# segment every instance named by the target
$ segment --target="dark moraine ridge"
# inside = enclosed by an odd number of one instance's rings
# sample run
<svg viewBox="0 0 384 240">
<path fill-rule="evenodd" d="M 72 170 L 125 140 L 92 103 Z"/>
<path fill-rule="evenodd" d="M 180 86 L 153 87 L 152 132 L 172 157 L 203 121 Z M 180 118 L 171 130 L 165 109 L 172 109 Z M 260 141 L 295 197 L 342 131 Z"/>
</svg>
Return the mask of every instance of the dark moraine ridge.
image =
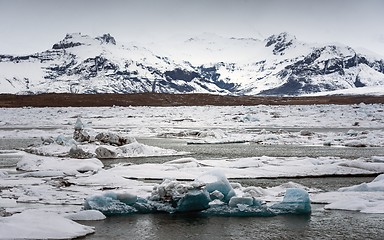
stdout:
<svg viewBox="0 0 384 240">
<path fill-rule="evenodd" d="M 265 105 L 302 105 L 325 104 L 355 104 L 364 103 L 368 104 L 375 103 L 384 103 L 384 96 L 368 96 L 364 95 L 332 96 L 306 97 L 291 97 L 269 96 L 234 96 L 206 94 L 173 94 L 151 93 L 115 94 L 88 94 L 46 93 L 48 94 L 24 95 L 0 94 L 0 107 L 24 107 L 28 106 L 35 107 L 90 107 L 113 106 L 203 106 L 207 105 L 222 106 L 237 106 L 241 105 L 248 106 L 264 104 Z"/>
</svg>

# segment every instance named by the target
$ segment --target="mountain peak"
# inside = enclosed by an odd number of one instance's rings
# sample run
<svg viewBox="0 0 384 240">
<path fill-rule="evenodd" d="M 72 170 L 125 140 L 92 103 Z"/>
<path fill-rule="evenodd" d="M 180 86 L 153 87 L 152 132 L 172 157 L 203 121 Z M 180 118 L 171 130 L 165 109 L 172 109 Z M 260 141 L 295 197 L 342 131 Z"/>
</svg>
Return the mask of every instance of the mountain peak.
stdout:
<svg viewBox="0 0 384 240">
<path fill-rule="evenodd" d="M 283 32 L 277 35 L 273 35 L 269 37 L 265 40 L 266 42 L 266 47 L 274 46 L 274 47 L 273 51 L 274 55 L 283 55 L 285 50 L 294 43 L 295 40 L 296 42 L 296 37 L 286 32 Z"/>
<path fill-rule="evenodd" d="M 77 33 L 72 33 L 66 34 L 66 35 L 63 40 L 62 40 L 58 43 L 54 44 L 52 48 L 55 49 L 64 49 L 71 48 L 83 45 L 88 45 L 92 43 L 93 43 L 96 39 L 98 43 L 103 44 L 111 44 L 116 45 L 116 41 L 115 38 L 108 33 L 102 35 L 95 38 L 93 38 L 88 35 L 84 35 L 79 32 Z"/>
<path fill-rule="evenodd" d="M 108 43 L 115 45 L 116 45 L 116 41 L 115 38 L 108 33 L 106 34 L 104 34 L 101 36 L 95 38 L 100 41 L 103 45 L 104 43 L 106 44 L 110 44 Z"/>
<path fill-rule="evenodd" d="M 55 49 L 63 49 L 75 47 L 82 45 L 84 45 L 84 41 L 83 38 L 89 38 L 89 36 L 87 35 L 83 35 L 79 32 L 77 33 L 70 33 L 66 34 L 66 35 L 63 40 L 62 40 L 58 43 L 54 44 L 52 48 Z"/>
</svg>

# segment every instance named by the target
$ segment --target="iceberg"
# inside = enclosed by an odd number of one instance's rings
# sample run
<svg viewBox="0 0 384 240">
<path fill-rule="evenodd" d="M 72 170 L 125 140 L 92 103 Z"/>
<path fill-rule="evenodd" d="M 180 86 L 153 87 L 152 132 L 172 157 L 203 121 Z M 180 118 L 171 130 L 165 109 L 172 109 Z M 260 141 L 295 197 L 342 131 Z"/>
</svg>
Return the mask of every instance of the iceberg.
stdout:
<svg viewBox="0 0 384 240">
<path fill-rule="evenodd" d="M 209 207 L 209 203 L 211 200 L 208 192 L 203 190 L 195 190 L 197 189 L 190 191 L 183 197 L 178 201 L 176 210 L 179 212 L 184 212 L 199 211 L 210 208 Z"/>
<path fill-rule="evenodd" d="M 106 215 L 126 214 L 135 213 L 139 211 L 131 205 L 133 204 L 129 201 L 124 201 L 124 198 L 118 198 L 118 194 L 111 192 L 107 192 L 106 194 L 100 195 L 90 197 L 85 200 L 84 207 L 85 210 L 97 210 L 101 212 Z M 135 202 L 138 200 L 134 201 Z"/>
<path fill-rule="evenodd" d="M 78 221 L 89 221 L 102 220 L 106 218 L 106 216 L 102 213 L 100 211 L 94 210 L 86 210 L 75 213 L 66 215 L 65 217 L 71 220 Z"/>
<path fill-rule="evenodd" d="M 202 212 L 203 214 L 208 215 L 228 216 L 247 217 L 267 217 L 279 215 L 292 214 L 303 215 L 307 215 L 311 213 L 311 208 L 309 196 L 308 192 L 303 189 L 297 188 L 290 188 L 286 190 L 286 192 L 283 201 L 272 205 L 268 206 L 257 199 L 253 197 L 246 197 L 248 196 L 240 197 L 232 197 L 230 200 L 228 205 L 224 204 L 217 204 L 213 205 L 208 209 Z"/>
<path fill-rule="evenodd" d="M 270 207 L 272 210 L 278 214 L 309 214 L 311 213 L 311 209 L 310 200 L 308 192 L 303 189 L 297 188 L 288 188 L 286 191 L 285 195 L 282 202 L 278 203 L 275 204 Z"/>
<path fill-rule="evenodd" d="M 0 218 L 0 239 L 72 239 L 82 237 L 95 232 L 94 227 L 82 225 L 53 212 L 48 212 L 40 210 L 26 210 L 21 213 L 18 213 L 11 216 Z"/>
<path fill-rule="evenodd" d="M 189 182 L 184 182 L 175 180 L 167 179 L 160 184 L 154 186 L 151 195 L 145 199 L 129 193 L 122 193 L 108 192 L 98 196 L 93 196 L 86 199 L 84 206 L 84 210 L 97 210 L 106 215 L 120 215 L 138 213 L 145 213 L 166 212 L 170 213 L 185 212 L 199 212 L 204 215 L 233 216 L 272 216 L 284 214 L 311 214 L 311 207 L 308 192 L 303 189 L 297 188 L 291 188 L 287 189 L 283 201 L 270 206 L 246 192 L 240 192 L 241 190 L 236 188 L 237 195 L 228 180 L 222 172 L 218 171 L 213 171 L 204 174 L 193 181 Z"/>
<path fill-rule="evenodd" d="M 234 196 L 235 196 L 235 193 L 233 189 L 228 180 L 222 172 L 218 170 L 214 170 L 202 175 L 196 179 L 199 181 L 205 183 L 205 189 L 211 194 L 218 194 L 214 192 L 217 191 L 223 194 L 223 198 L 224 202 L 228 203 L 230 199 Z"/>
<path fill-rule="evenodd" d="M 315 201 L 326 202 L 330 204 L 325 205 L 324 209 L 332 209 L 353 211 L 357 211 L 363 213 L 373 213 L 384 214 L 384 201 L 383 197 L 384 189 L 384 174 L 381 174 L 374 179 L 370 182 L 347 187 L 340 188 L 335 192 L 330 192 L 322 194 L 315 196 Z"/>
</svg>

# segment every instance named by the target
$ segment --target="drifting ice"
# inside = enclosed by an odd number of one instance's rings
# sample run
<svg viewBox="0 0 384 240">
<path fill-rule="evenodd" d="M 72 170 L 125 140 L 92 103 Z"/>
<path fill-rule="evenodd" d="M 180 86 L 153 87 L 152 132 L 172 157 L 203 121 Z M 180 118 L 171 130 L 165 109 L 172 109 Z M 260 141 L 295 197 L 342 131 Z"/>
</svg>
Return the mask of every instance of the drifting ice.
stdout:
<svg viewBox="0 0 384 240">
<path fill-rule="evenodd" d="M 138 213 L 166 212 L 170 213 L 181 212 L 200 212 L 206 215 L 239 216 L 271 216 L 283 214 L 310 214 L 311 210 L 309 195 L 305 190 L 296 188 L 287 189 L 285 196 L 283 201 L 269 206 L 254 197 L 248 195 L 238 196 L 223 173 L 218 171 L 214 171 L 203 175 L 192 182 L 183 182 L 167 179 L 162 183 L 154 187 L 151 196 L 146 199 L 127 193 L 120 193 L 108 192 L 102 195 L 87 198 L 84 204 L 85 210 L 92 209 L 97 210 L 107 215 L 114 215 Z"/>
</svg>

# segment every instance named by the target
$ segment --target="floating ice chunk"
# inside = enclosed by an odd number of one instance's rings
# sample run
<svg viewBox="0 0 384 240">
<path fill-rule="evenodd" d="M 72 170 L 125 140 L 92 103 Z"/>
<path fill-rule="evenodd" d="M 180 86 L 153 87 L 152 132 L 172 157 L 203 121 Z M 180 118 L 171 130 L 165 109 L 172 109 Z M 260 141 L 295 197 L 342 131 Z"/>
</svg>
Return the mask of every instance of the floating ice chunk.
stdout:
<svg viewBox="0 0 384 240">
<path fill-rule="evenodd" d="M 344 210 L 355 211 L 359 211 L 363 210 L 367 208 L 366 201 L 363 200 L 358 198 L 353 198 L 348 201 L 343 201 L 345 200 L 334 202 L 325 206 L 325 209 L 333 209 Z"/>
<path fill-rule="evenodd" d="M 220 129 L 211 129 L 213 130 L 206 131 L 202 131 L 197 134 L 198 137 L 201 138 L 208 138 L 221 139 L 229 136 L 222 130 Z"/>
<path fill-rule="evenodd" d="M 213 193 L 214 191 L 218 191 L 222 193 L 224 197 L 223 201 L 228 203 L 231 198 L 236 195 L 231 185 L 228 180 L 222 172 L 218 170 L 213 170 L 215 171 L 208 172 L 198 177 L 197 180 L 206 184 L 205 188 L 209 193 Z"/>
<path fill-rule="evenodd" d="M 43 145 L 49 145 L 55 142 L 55 141 L 52 137 L 44 138 L 46 137 L 41 137 L 41 139 L 43 143 Z"/>
<path fill-rule="evenodd" d="M 198 190 L 195 189 L 191 190 L 180 199 L 177 204 L 177 209 L 175 209 L 179 212 L 188 212 L 205 210 L 205 209 L 209 208 L 209 203 L 211 200 L 208 192 L 204 190 Z"/>
<path fill-rule="evenodd" d="M 248 115 L 245 115 L 241 120 L 240 118 L 240 122 L 258 122 L 260 121 L 259 118 L 254 115 L 246 114 Z"/>
<path fill-rule="evenodd" d="M 97 134 L 95 138 L 96 140 L 101 142 L 104 143 L 113 145 L 120 146 L 131 143 L 136 142 L 136 139 L 132 137 L 128 137 L 122 136 L 116 133 L 110 132 L 104 132 Z"/>
<path fill-rule="evenodd" d="M 378 175 L 372 182 L 377 182 L 382 181 L 384 184 L 384 174 L 380 174 L 382 175 Z"/>
<path fill-rule="evenodd" d="M 367 144 L 360 140 L 349 140 L 351 141 L 346 141 L 343 145 L 347 147 L 367 147 Z"/>
<path fill-rule="evenodd" d="M 166 165 L 170 165 L 180 169 L 183 168 L 191 168 L 200 167 L 200 165 L 196 159 L 191 157 L 187 157 L 189 158 L 182 158 L 170 161 L 163 163 Z"/>
<path fill-rule="evenodd" d="M 151 196 L 146 199 L 140 198 L 128 193 L 116 193 L 112 192 L 106 193 L 100 196 L 94 196 L 86 199 L 84 206 L 85 209 L 95 209 L 100 211 L 107 215 L 120 214 L 162 212 L 174 213 L 177 212 L 200 212 L 206 215 L 239 216 L 272 216 L 282 214 L 309 214 L 311 210 L 310 202 L 308 194 L 305 190 L 293 188 L 287 190 L 283 202 L 275 204 L 270 207 L 260 200 L 255 198 L 248 192 L 241 196 L 236 196 L 226 177 L 219 170 L 202 175 L 199 179 L 192 182 L 182 182 L 174 180 L 166 179 L 161 184 L 154 186 Z M 241 189 L 237 189 L 240 194 Z"/>
<path fill-rule="evenodd" d="M 67 145 L 68 141 L 66 139 L 64 135 L 60 135 L 56 137 L 55 142 L 60 145 Z"/>
<path fill-rule="evenodd" d="M 139 211 L 134 207 L 119 200 L 117 194 L 112 192 L 109 192 L 102 195 L 99 195 L 86 198 L 84 205 L 84 209 L 87 210 L 97 210 L 101 212 L 106 215 L 126 214 L 135 213 Z"/>
<path fill-rule="evenodd" d="M 116 158 L 118 157 L 118 153 L 113 149 L 109 147 L 105 146 L 99 146 L 101 147 L 96 148 L 95 153 L 96 153 L 96 157 L 100 159 L 109 159 Z"/>
<path fill-rule="evenodd" d="M 204 184 L 198 181 L 190 182 L 181 182 L 167 179 L 159 185 L 154 187 L 151 195 L 150 200 L 169 204 L 175 208 L 169 211 L 174 212 L 181 211 L 179 212 L 196 211 L 207 209 L 211 200 L 208 192 L 204 188 Z"/>
<path fill-rule="evenodd" d="M 223 200 L 225 196 L 220 191 L 216 190 L 210 193 L 210 198 L 213 200 L 217 199 L 219 200 Z"/>
<path fill-rule="evenodd" d="M 7 198 L 4 198 L 0 197 L 0 208 L 15 207 L 17 204 L 16 200 Z"/>
<path fill-rule="evenodd" d="M 94 196 L 87 198 L 84 204 L 84 209 L 92 209 L 100 211 L 106 215 L 110 215 L 138 213 L 163 212 L 163 211 L 171 213 L 176 212 L 181 212 L 200 211 L 208 208 L 211 200 L 208 193 L 205 189 L 201 188 L 201 184 L 197 183 L 188 184 L 175 181 L 168 180 L 157 186 L 155 186 L 151 196 L 148 200 L 146 199 L 140 198 L 135 195 L 127 193 L 119 193 L 109 192 L 98 196 Z"/>
<path fill-rule="evenodd" d="M 231 198 L 228 204 L 228 206 L 233 207 L 237 207 L 239 205 L 253 206 L 254 201 L 252 197 L 239 197 L 235 196 Z"/>
<path fill-rule="evenodd" d="M 351 136 L 357 136 L 358 134 L 358 132 L 354 131 L 356 130 L 350 129 L 346 134 L 346 135 Z"/>
<path fill-rule="evenodd" d="M 106 216 L 102 213 L 100 211 L 94 210 L 85 210 L 72 214 L 66 215 L 65 217 L 72 220 L 79 221 L 83 221 L 98 220 L 102 220 L 106 218 Z"/>
<path fill-rule="evenodd" d="M 149 146 L 137 142 L 134 142 L 127 144 L 120 147 L 119 148 L 121 151 L 121 157 L 136 157 L 151 156 L 172 155 L 176 155 L 177 151 L 170 149 L 165 149 L 157 147 Z"/>
<path fill-rule="evenodd" d="M 59 158 L 38 156 L 30 154 L 25 154 L 21 160 L 17 164 L 17 169 L 28 171 L 46 171 L 48 170 L 53 171 L 74 172 L 72 171 L 83 172 L 89 171 L 96 172 L 102 169 L 103 165 L 101 161 L 97 159 L 85 159 L 81 160 L 66 158 Z"/>
<path fill-rule="evenodd" d="M 315 134 L 311 131 L 307 130 L 301 130 L 300 133 L 301 136 L 311 136 Z"/>
<path fill-rule="evenodd" d="M 138 201 L 138 197 L 136 195 L 125 192 L 123 193 L 116 193 L 116 199 L 126 204 L 130 205 L 134 204 Z"/>
<path fill-rule="evenodd" d="M 372 156 L 371 159 L 373 162 L 377 162 L 384 163 L 384 156 Z"/>
<path fill-rule="evenodd" d="M 288 188 L 286 191 L 285 195 L 282 202 L 274 204 L 270 208 L 274 211 L 279 214 L 307 214 L 311 213 L 311 208 L 309 196 L 308 192 L 303 189 L 297 188 Z"/>
<path fill-rule="evenodd" d="M 92 227 L 79 224 L 71 220 L 54 213 L 43 212 L 36 210 L 28 210 L 18 214 L 1 218 L 0 231 L 0 238 L 3 239 L 71 239 L 87 235 L 94 232 L 94 228 Z"/>
<path fill-rule="evenodd" d="M 84 124 L 82 122 L 80 117 L 77 117 L 77 118 L 74 128 L 76 130 L 80 130 L 84 129 Z"/>
<path fill-rule="evenodd" d="M 68 154 L 71 158 L 86 159 L 95 157 L 95 154 L 88 152 L 84 150 L 80 147 L 76 145 L 75 145 L 71 147 Z"/>
<path fill-rule="evenodd" d="M 356 185 L 353 186 L 340 188 L 339 191 L 344 192 L 348 191 L 357 192 L 384 192 L 384 174 L 382 174 L 378 176 L 371 182 L 369 183 L 363 183 Z"/>
<path fill-rule="evenodd" d="M 321 202 L 325 202 L 330 203 L 323 208 L 327 209 L 335 209 L 355 211 L 359 211 L 363 213 L 384 213 L 384 203 L 383 199 L 384 185 L 384 173 L 375 178 L 372 182 L 359 184 L 353 186 L 340 188 L 337 192 L 333 192 L 325 193 L 315 196 L 315 201 Z"/>
</svg>

